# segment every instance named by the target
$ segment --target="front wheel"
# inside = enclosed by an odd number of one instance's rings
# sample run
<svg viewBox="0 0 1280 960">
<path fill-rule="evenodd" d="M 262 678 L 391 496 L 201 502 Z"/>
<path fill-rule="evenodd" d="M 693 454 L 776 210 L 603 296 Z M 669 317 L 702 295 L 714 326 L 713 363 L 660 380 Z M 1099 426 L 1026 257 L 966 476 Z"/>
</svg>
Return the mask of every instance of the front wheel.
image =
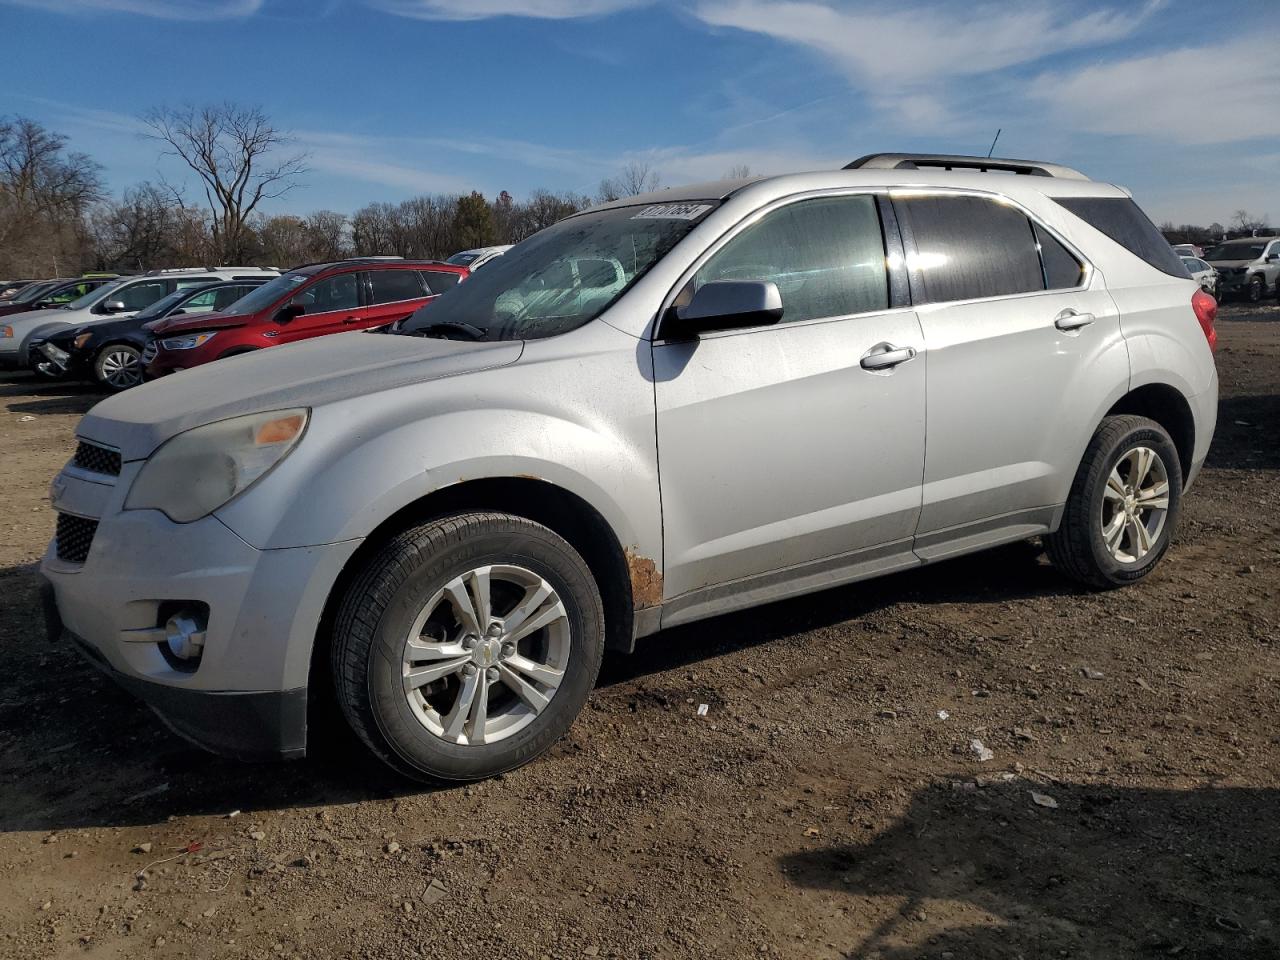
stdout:
<svg viewBox="0 0 1280 960">
<path fill-rule="evenodd" d="M 604 606 L 590 570 L 572 546 L 548 528 L 523 518 L 499 513 L 467 513 L 444 518 L 404 531 L 371 557 L 350 586 L 337 615 L 330 662 L 340 705 L 354 731 L 379 758 L 415 780 L 457 782 L 493 776 L 529 761 L 551 746 L 571 725 L 595 683 L 604 650 Z"/>
<path fill-rule="evenodd" d="M 1093 437 L 1076 474 L 1059 529 L 1045 539 L 1050 559 L 1061 572 L 1092 587 L 1109 588 L 1136 582 L 1151 572 L 1169 547 L 1179 514 L 1182 485 L 1181 467 L 1176 448 L 1166 431 L 1157 422 L 1140 416 L 1124 415 L 1105 418 Z"/>
<path fill-rule="evenodd" d="M 1250 303 L 1259 303 L 1264 298 L 1266 291 L 1265 283 L 1262 277 L 1255 276 L 1250 279 L 1247 289 L 1247 298 Z"/>
<path fill-rule="evenodd" d="M 94 362 L 95 377 L 99 384 L 112 391 L 121 391 L 141 384 L 144 379 L 144 373 L 140 350 L 127 344 L 112 344 L 103 348 L 97 355 Z"/>
</svg>

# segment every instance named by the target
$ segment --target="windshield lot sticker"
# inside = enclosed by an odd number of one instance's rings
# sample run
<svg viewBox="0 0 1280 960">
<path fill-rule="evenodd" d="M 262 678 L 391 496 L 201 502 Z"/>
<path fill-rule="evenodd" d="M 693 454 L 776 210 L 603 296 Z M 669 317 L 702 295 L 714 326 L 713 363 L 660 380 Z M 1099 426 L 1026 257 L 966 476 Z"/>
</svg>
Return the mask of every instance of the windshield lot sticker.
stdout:
<svg viewBox="0 0 1280 960">
<path fill-rule="evenodd" d="M 650 205 L 635 215 L 630 219 L 667 219 L 690 220 L 696 219 L 713 208 L 711 204 L 680 203 L 668 204 Z"/>
</svg>

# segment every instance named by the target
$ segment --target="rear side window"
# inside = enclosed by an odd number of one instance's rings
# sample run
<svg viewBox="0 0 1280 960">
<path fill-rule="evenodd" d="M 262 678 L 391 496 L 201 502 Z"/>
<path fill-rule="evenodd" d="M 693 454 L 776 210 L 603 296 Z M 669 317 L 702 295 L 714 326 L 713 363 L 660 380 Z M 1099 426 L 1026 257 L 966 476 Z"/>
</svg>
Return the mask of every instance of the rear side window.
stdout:
<svg viewBox="0 0 1280 960">
<path fill-rule="evenodd" d="M 423 283 L 416 270 L 372 270 L 369 275 L 372 295 L 371 303 L 376 304 L 388 303 L 413 299 L 420 299 L 427 296 Z"/>
<path fill-rule="evenodd" d="M 1171 276 L 1189 279 L 1190 274 L 1181 259 L 1135 202 L 1128 198 L 1062 197 L 1054 198 L 1055 202 L 1083 220 L 1155 268 Z"/>
<path fill-rule="evenodd" d="M 126 311 L 138 311 L 148 306 L 169 292 L 165 281 L 149 281 L 130 285 L 120 290 L 117 294 L 112 296 L 108 300 L 122 302 Z"/>
<path fill-rule="evenodd" d="M 733 238 L 702 267 L 676 303 L 687 300 L 704 283 L 723 280 L 754 280 L 775 282 L 781 294 L 784 323 L 886 310 L 888 306 L 888 288 L 883 235 L 874 198 L 867 196 L 841 196 L 800 201 L 774 211 Z"/>
<path fill-rule="evenodd" d="M 1083 280 L 1083 266 L 1065 246 L 1040 226 L 1033 223 L 1033 227 L 1040 251 L 1043 268 L 1046 289 L 1071 289 L 1079 286 Z"/>
<path fill-rule="evenodd" d="M 423 270 L 422 275 L 429 289 L 431 295 L 439 295 L 457 285 L 460 279 L 460 274 L 451 272 Z"/>
<path fill-rule="evenodd" d="M 916 254 L 909 265 L 913 286 L 913 301 L 918 304 L 1014 295 L 1045 290 L 1045 281 L 1031 221 L 1015 207 L 979 197 L 949 196 L 894 198 L 895 209 L 914 239 Z"/>
</svg>

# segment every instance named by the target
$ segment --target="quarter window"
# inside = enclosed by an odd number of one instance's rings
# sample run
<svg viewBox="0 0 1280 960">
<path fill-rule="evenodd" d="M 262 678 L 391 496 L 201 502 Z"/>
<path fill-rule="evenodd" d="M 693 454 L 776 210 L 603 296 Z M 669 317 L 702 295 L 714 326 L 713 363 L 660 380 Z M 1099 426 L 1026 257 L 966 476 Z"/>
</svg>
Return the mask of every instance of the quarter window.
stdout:
<svg viewBox="0 0 1280 960">
<path fill-rule="evenodd" d="M 1033 222 L 1033 227 L 1040 251 L 1046 289 L 1071 289 L 1079 286 L 1083 279 L 1083 266 L 1067 248 L 1047 231 Z"/>
<path fill-rule="evenodd" d="M 772 212 L 733 238 L 699 270 L 676 304 L 687 302 L 702 284 L 723 280 L 773 281 L 778 287 L 783 305 L 783 323 L 885 310 L 888 306 L 888 288 L 883 235 L 874 198 L 867 196 L 841 196 L 799 201 Z"/>
<path fill-rule="evenodd" d="M 429 296 L 417 271 L 385 269 L 371 271 L 369 275 L 371 287 L 373 305 L 421 298 Z"/>
<path fill-rule="evenodd" d="M 895 209 L 914 239 L 916 251 L 908 265 L 912 281 L 913 301 L 918 304 L 1014 295 L 1045 289 L 1045 279 L 1031 223 L 1025 215 L 1012 206 L 979 197 L 955 196 L 926 196 L 894 199 Z"/>
</svg>

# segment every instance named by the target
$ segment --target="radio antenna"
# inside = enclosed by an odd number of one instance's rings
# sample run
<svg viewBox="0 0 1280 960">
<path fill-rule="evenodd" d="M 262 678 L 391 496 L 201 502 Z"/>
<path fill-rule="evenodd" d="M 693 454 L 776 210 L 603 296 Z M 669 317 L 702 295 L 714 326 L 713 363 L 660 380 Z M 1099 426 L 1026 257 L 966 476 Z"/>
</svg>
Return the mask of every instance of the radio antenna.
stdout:
<svg viewBox="0 0 1280 960">
<path fill-rule="evenodd" d="M 998 128 L 997 132 L 993 140 L 990 148 L 987 155 L 988 158 L 992 157 L 996 144 L 1002 132 L 1002 128 Z"/>
</svg>

